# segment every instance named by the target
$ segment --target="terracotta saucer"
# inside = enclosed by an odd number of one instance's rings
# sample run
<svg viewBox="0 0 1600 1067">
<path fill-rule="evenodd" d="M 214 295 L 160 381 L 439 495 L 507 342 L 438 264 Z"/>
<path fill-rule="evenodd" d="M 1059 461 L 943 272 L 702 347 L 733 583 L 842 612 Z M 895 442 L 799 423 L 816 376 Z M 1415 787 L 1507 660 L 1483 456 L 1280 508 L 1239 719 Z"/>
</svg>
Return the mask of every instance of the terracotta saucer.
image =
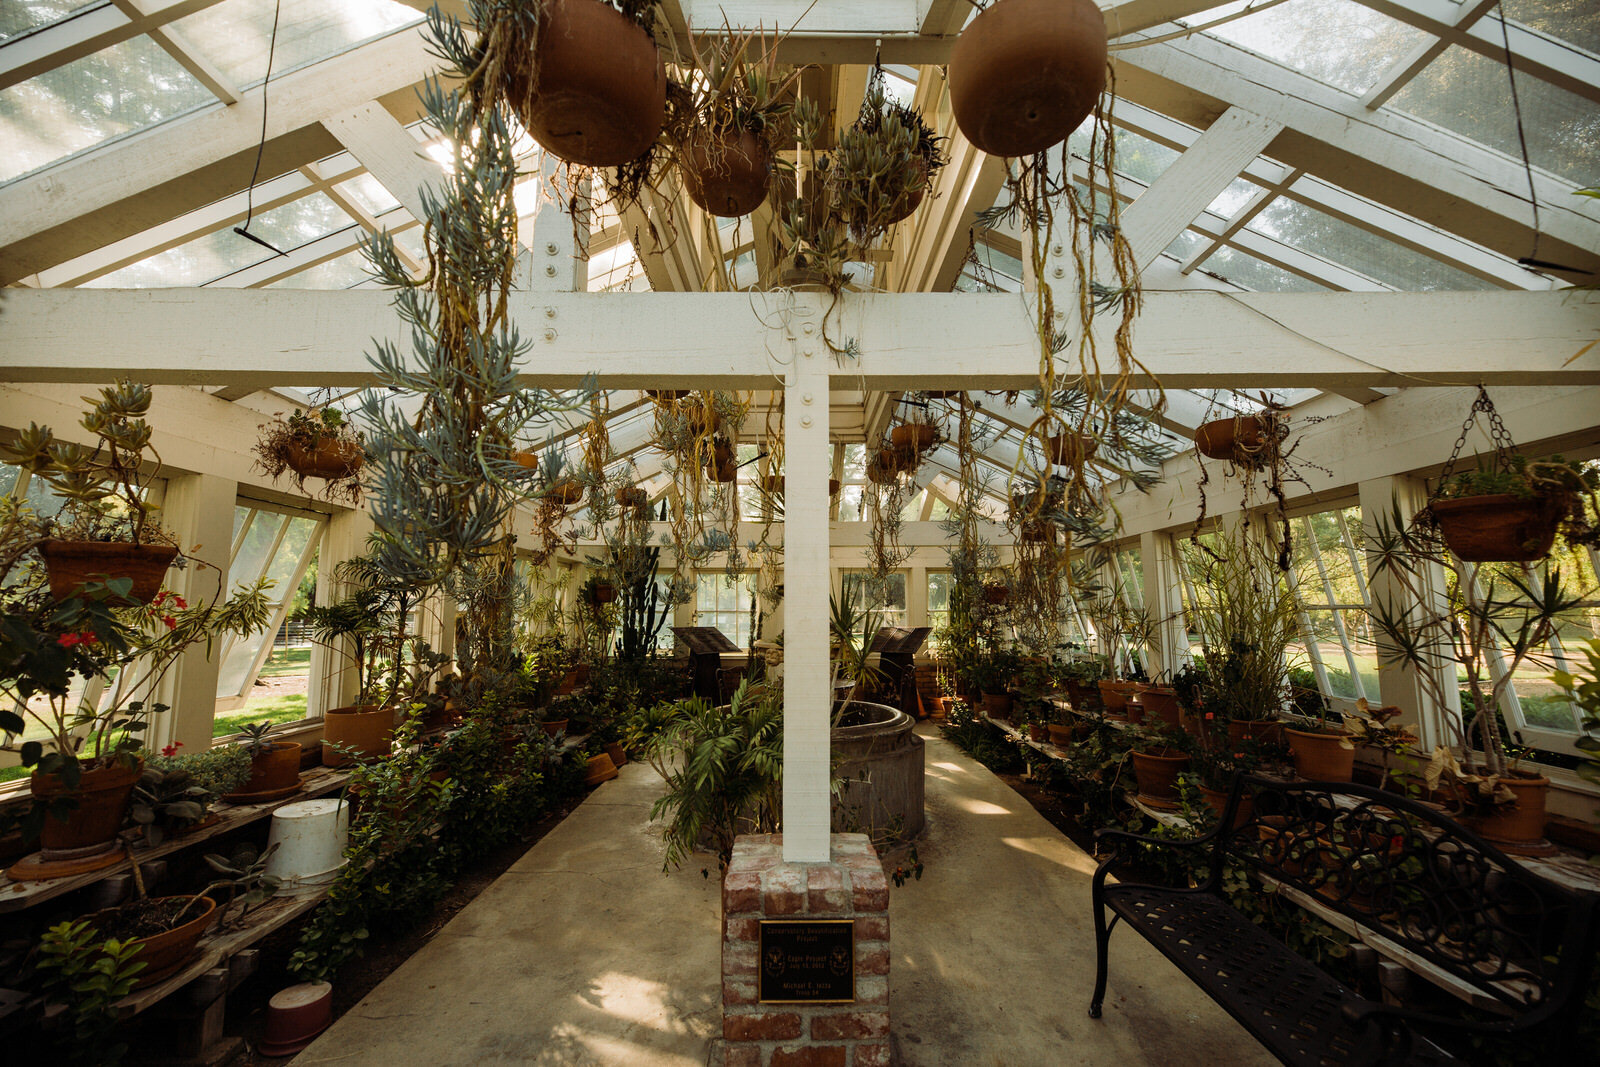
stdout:
<svg viewBox="0 0 1600 1067">
<path fill-rule="evenodd" d="M 25 857 L 5 871 L 6 876 L 14 881 L 45 880 L 68 877 L 94 872 L 116 864 L 127 858 L 125 849 L 120 843 L 105 852 L 91 856 L 60 860 L 46 860 L 42 853 L 34 853 Z"/>
<path fill-rule="evenodd" d="M 301 790 L 301 783 L 297 781 L 293 786 L 253 793 L 238 793 L 225 795 L 222 799 L 231 804 L 244 805 L 266 803 L 293 795 Z"/>
</svg>

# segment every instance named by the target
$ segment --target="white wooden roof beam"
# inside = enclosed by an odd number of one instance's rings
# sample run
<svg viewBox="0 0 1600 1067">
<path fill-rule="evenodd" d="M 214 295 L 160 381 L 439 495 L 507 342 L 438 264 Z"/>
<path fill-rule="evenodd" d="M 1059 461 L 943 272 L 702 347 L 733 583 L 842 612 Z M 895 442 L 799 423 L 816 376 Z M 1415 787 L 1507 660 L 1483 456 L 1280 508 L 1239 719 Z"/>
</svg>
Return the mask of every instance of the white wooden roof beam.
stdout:
<svg viewBox="0 0 1600 1067">
<path fill-rule="evenodd" d="M 1147 292 L 1138 331 L 1139 354 L 1155 378 L 1168 389 L 1381 387 L 1485 381 L 1494 385 L 1600 382 L 1600 350 L 1572 359 L 1600 330 L 1600 307 L 1557 292 L 1328 294 L 1192 292 Z M 8 297 L 0 343 L 0 377 L 6 380 L 94 382 L 121 375 L 161 384 L 359 386 L 374 380 L 365 355 L 375 337 L 411 343 L 385 291 L 17 290 Z M 751 313 L 748 294 L 628 294 L 546 292 L 513 294 L 513 316 L 534 344 L 525 361 L 527 383 L 569 388 L 595 372 L 605 388 L 777 388 L 779 372 L 766 354 L 766 323 Z M 833 314 L 860 344 L 860 358 L 834 370 L 839 389 L 961 388 L 971 390 L 1027 388 L 1037 381 L 1037 337 L 1025 300 L 1017 294 L 846 294 Z M 115 353 L 115 363 L 88 363 L 84 353 Z M 638 358 L 639 338 L 648 336 L 652 359 Z M 544 328 L 553 309 L 560 331 Z"/>
<path fill-rule="evenodd" d="M 38 272 L 236 192 L 248 184 L 261 131 L 261 88 L 245 93 L 238 106 L 219 105 L 163 123 L 132 136 L 73 157 L 0 188 L 0 284 Z M 339 151 L 339 145 L 320 122 L 363 103 L 400 93 L 396 106 L 417 107 L 411 87 L 436 68 L 437 60 L 429 54 L 418 28 L 411 27 L 273 80 L 262 174 L 270 177 Z"/>
<path fill-rule="evenodd" d="M 0 90 L 155 29 L 186 16 L 213 6 L 223 0 L 179 0 L 159 5 L 154 1 L 144 5 L 144 13 L 135 17 L 113 5 L 93 8 L 0 44 Z"/>
<path fill-rule="evenodd" d="M 369 100 L 349 110 L 322 118 L 321 123 L 358 162 L 418 221 L 427 218 L 420 189 L 438 185 L 443 177 L 443 169 L 401 123 L 376 100 Z"/>
<path fill-rule="evenodd" d="M 224 104 L 232 104 L 239 101 L 238 87 L 177 30 L 163 27 L 152 27 L 147 32 L 151 40 Z M 145 5 L 136 0 L 112 0 L 113 4 L 133 21 L 145 16 Z"/>
<path fill-rule="evenodd" d="M 1521 164 L 1468 140 L 1393 112 L 1369 112 L 1357 99 L 1313 79 L 1226 43 L 1199 36 L 1119 53 L 1119 91 L 1130 100 L 1190 124 L 1203 124 L 1207 114 L 1227 106 L 1239 106 L 1286 124 L 1274 145 L 1275 158 L 1511 257 L 1527 254 L 1534 237 Z M 1593 247 L 1600 230 L 1600 206 L 1578 202 L 1568 183 L 1539 174 L 1544 256 L 1582 270 L 1600 270 L 1600 253 Z"/>
</svg>

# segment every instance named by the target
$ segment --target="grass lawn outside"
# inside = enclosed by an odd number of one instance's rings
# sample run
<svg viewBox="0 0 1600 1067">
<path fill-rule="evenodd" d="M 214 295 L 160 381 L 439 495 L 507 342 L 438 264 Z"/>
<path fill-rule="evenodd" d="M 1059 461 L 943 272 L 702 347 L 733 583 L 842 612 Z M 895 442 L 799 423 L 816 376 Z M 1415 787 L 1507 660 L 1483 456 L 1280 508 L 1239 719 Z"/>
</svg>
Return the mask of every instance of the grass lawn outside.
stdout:
<svg viewBox="0 0 1600 1067">
<path fill-rule="evenodd" d="M 249 706 L 214 718 L 213 737 L 223 737 L 238 734 L 244 724 L 265 721 L 270 721 L 275 724 L 293 722 L 307 718 L 307 697 L 304 693 L 283 695 L 273 699 L 254 702 Z"/>
</svg>

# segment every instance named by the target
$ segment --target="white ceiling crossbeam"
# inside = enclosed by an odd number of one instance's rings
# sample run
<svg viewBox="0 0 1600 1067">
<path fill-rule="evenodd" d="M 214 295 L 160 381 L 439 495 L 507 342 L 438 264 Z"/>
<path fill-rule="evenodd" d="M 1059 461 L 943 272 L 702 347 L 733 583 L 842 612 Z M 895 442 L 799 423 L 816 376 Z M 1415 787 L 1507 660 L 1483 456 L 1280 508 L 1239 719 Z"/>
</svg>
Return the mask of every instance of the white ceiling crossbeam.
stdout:
<svg viewBox="0 0 1600 1067">
<path fill-rule="evenodd" d="M 358 162 L 418 221 L 426 217 L 420 190 L 424 187 L 436 185 L 442 177 L 442 168 L 434 161 L 406 128 L 376 100 L 369 100 L 352 109 L 322 118 L 321 123 Z"/>
<path fill-rule="evenodd" d="M 1600 382 L 1600 350 L 1572 359 L 1600 333 L 1600 307 L 1560 292 L 1303 294 L 1194 292 L 1148 292 L 1138 337 L 1141 359 L 1165 388 L 1372 388 L 1475 383 L 1514 385 Z M 0 335 L 0 380 L 98 382 L 120 374 L 159 384 L 357 386 L 373 381 L 365 355 L 375 337 L 408 342 L 389 293 L 378 290 L 297 291 L 18 289 L 6 301 L 6 329 Z M 534 342 L 523 371 L 528 382 L 569 389 L 596 372 L 608 388 L 773 388 L 780 374 L 766 353 L 766 329 L 744 293 L 628 294 L 546 292 L 513 294 L 513 319 Z M 846 294 L 832 314 L 849 325 L 862 355 L 835 371 L 841 389 L 1027 388 L 1037 381 L 1037 335 L 1025 301 L 1018 294 Z M 94 352 L 117 354 L 114 366 L 85 361 Z M 638 358 L 641 337 L 648 337 L 653 359 Z M 543 327 L 549 317 L 567 325 L 558 332 Z"/>
<path fill-rule="evenodd" d="M 110 4 L 95 7 L 0 44 L 0 90 L 163 26 L 168 23 L 215 5 L 223 0 L 177 0 L 159 5 L 152 1 L 141 5 L 144 13 L 135 15 Z"/>
<path fill-rule="evenodd" d="M 224 104 L 233 104 L 239 101 L 239 92 L 230 79 L 203 55 L 176 29 L 154 26 L 146 32 L 152 41 L 160 47 Z M 134 22 L 146 16 L 145 5 L 138 0 L 112 0 L 113 4 Z"/>
<path fill-rule="evenodd" d="M 43 270 L 238 191 L 248 183 L 261 133 L 261 88 L 245 93 L 237 106 L 206 108 L 72 158 L 0 188 L 0 285 Z M 320 122 L 369 101 L 400 93 L 397 106 L 417 106 L 410 88 L 438 66 L 417 29 L 410 27 L 274 80 L 262 173 L 270 177 L 339 151 L 339 145 Z"/>
<path fill-rule="evenodd" d="M 1449 30 L 1435 30 L 1433 35 L 1418 43 L 1411 53 L 1395 62 L 1362 97 L 1362 104 L 1372 111 L 1382 106 L 1453 44 L 1460 42 L 1461 32 L 1496 6 L 1501 0 L 1476 0 L 1471 5 L 1461 7 L 1452 22 Z"/>
<path fill-rule="evenodd" d="M 1194 125 L 1222 106 L 1239 106 L 1286 124 L 1273 148 L 1279 160 L 1512 257 L 1526 254 L 1534 237 L 1521 164 L 1489 149 L 1400 114 L 1368 111 L 1356 98 L 1247 51 L 1203 36 L 1120 52 L 1119 91 L 1131 101 Z M 1582 270 L 1600 269 L 1600 253 L 1593 247 L 1600 230 L 1600 206 L 1577 203 L 1566 183 L 1543 175 L 1535 177 L 1545 209 L 1541 214 L 1544 255 Z"/>
</svg>

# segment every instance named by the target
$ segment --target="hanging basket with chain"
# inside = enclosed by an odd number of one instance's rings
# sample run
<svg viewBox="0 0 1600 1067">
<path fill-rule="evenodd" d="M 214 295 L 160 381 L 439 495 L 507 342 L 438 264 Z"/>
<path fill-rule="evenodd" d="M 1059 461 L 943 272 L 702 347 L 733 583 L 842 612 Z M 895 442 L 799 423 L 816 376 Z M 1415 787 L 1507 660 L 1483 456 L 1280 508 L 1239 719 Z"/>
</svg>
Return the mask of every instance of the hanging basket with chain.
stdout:
<svg viewBox="0 0 1600 1067">
<path fill-rule="evenodd" d="M 1436 528 L 1448 549 L 1464 562 L 1532 562 L 1549 555 L 1558 532 L 1564 529 L 1570 543 L 1595 544 L 1597 533 L 1586 510 L 1585 501 L 1594 502 L 1600 474 L 1557 456 L 1545 461 L 1528 461 L 1520 454 L 1484 387 L 1480 387 L 1430 501 L 1418 518 L 1424 525 Z M 1455 468 L 1466 439 L 1480 414 L 1485 418 L 1494 450 L 1490 457 L 1480 456 L 1477 470 L 1457 472 Z"/>
</svg>

